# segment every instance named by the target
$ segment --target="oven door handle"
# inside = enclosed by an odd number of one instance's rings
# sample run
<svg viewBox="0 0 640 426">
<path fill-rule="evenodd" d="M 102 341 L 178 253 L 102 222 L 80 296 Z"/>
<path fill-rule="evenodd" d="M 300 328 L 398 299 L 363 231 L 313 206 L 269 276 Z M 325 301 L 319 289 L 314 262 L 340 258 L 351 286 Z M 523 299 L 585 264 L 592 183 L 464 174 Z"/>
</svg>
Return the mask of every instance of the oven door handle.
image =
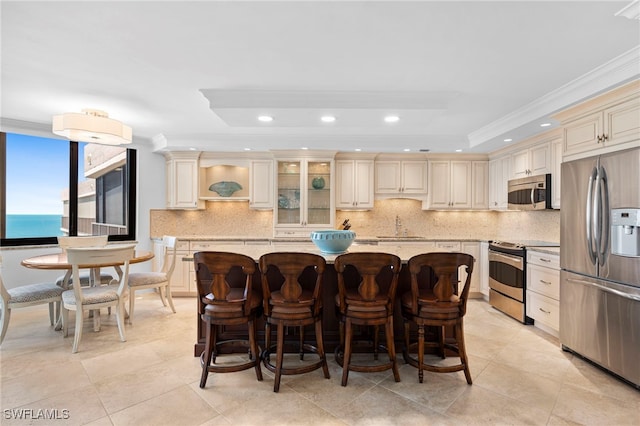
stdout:
<svg viewBox="0 0 640 426">
<path fill-rule="evenodd" d="M 496 260 L 505 263 L 514 267 L 520 270 L 524 270 L 523 265 L 523 258 L 521 257 L 505 254 L 489 250 L 489 260 Z"/>
</svg>

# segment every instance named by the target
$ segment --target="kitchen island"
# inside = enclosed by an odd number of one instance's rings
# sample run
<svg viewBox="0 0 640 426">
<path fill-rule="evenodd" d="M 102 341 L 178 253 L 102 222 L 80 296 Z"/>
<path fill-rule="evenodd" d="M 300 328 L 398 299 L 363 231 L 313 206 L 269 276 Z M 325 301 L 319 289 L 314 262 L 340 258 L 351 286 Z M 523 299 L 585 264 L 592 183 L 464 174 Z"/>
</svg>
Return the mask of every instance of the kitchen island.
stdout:
<svg viewBox="0 0 640 426">
<path fill-rule="evenodd" d="M 303 252 L 316 254 L 324 257 L 328 265 L 323 277 L 323 328 L 325 348 L 329 352 L 334 350 L 339 344 L 339 322 L 335 306 L 335 296 L 338 292 L 337 283 L 337 275 L 333 265 L 337 254 L 329 254 L 323 253 L 313 245 L 302 243 L 297 249 L 292 246 L 246 245 L 232 245 L 219 244 L 210 250 L 239 253 L 249 256 L 257 262 L 262 254 L 274 252 Z M 399 243 L 391 245 L 352 245 L 347 252 L 382 252 L 395 254 L 401 259 L 403 266 L 400 272 L 394 314 L 394 334 L 397 350 L 401 351 L 403 346 L 404 330 L 404 325 L 401 313 L 400 298 L 403 293 L 410 291 L 410 277 L 408 269 L 404 267 L 410 258 L 418 254 L 432 252 L 444 252 L 452 250 L 436 247 L 432 244 L 405 244 Z M 194 348 L 194 355 L 198 357 L 204 349 L 205 337 L 205 328 L 198 312 L 197 317 L 197 341 Z M 246 330 L 241 327 L 226 327 L 219 331 L 222 339 L 246 339 Z M 255 289 L 261 292 L 261 277 L 257 268 L 253 277 Z M 264 323 L 262 319 L 258 324 L 258 336 L 259 342 L 264 342 Z M 313 327 L 309 327 L 305 332 L 306 339 L 314 340 Z M 297 330 L 290 329 L 288 334 L 293 335 Z M 462 282 L 465 277 L 459 277 Z"/>
</svg>

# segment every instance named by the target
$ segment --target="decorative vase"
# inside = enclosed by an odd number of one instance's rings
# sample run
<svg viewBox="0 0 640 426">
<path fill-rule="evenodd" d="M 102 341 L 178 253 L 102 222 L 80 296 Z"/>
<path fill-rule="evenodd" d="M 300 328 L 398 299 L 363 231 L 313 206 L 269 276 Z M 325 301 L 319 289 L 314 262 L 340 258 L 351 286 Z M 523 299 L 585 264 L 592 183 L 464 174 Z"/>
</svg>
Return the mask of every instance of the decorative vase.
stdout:
<svg viewBox="0 0 640 426">
<path fill-rule="evenodd" d="M 315 189 L 323 189 L 325 185 L 325 181 L 323 177 L 315 177 L 312 181 L 312 187 Z"/>
</svg>

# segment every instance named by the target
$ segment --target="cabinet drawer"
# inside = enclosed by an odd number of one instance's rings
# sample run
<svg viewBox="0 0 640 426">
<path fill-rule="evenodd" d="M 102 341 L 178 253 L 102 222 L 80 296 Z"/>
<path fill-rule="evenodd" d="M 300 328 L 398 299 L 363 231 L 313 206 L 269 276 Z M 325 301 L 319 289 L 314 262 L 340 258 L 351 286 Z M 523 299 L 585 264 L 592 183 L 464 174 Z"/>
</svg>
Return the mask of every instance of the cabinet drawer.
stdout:
<svg viewBox="0 0 640 426">
<path fill-rule="evenodd" d="M 179 251 L 188 251 L 189 249 L 189 241 L 182 241 L 178 240 L 176 243 L 176 250 Z"/>
<path fill-rule="evenodd" d="M 460 251 L 461 247 L 460 242 L 451 242 L 439 241 L 441 242 L 436 242 L 436 246 L 437 248 L 449 250 L 454 251 Z"/>
<path fill-rule="evenodd" d="M 190 248 L 191 252 L 206 251 L 212 251 L 217 250 L 217 247 L 230 245 L 244 245 L 244 241 L 234 240 L 221 240 L 217 241 L 191 241 Z"/>
<path fill-rule="evenodd" d="M 527 316 L 557 331 L 559 330 L 559 302 L 557 301 L 531 291 L 527 291 L 527 302 L 526 306 Z"/>
<path fill-rule="evenodd" d="M 530 266 L 532 264 L 554 269 L 559 270 L 559 256 L 551 254 L 540 252 L 533 250 L 527 250 L 527 262 Z"/>
<path fill-rule="evenodd" d="M 559 271 L 552 269 L 530 264 L 527 267 L 528 272 L 527 289 L 544 295 L 559 301 Z"/>
</svg>

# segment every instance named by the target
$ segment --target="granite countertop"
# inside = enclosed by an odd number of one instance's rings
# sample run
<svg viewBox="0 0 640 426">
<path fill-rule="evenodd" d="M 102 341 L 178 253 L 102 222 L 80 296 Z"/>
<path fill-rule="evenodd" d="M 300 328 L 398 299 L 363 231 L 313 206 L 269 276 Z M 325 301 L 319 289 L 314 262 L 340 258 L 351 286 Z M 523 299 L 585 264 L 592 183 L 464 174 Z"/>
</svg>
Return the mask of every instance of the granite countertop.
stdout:
<svg viewBox="0 0 640 426">
<path fill-rule="evenodd" d="M 311 242 L 310 237 L 259 237 L 237 236 L 183 235 L 177 235 L 179 240 L 202 241 L 258 241 L 281 242 Z M 430 242 L 453 241 L 468 242 L 489 241 L 487 240 L 470 238 L 466 239 L 454 238 L 433 238 L 422 236 L 409 236 L 405 237 L 401 236 L 356 236 L 354 244 L 362 243 L 381 242 L 409 242 L 413 241 L 418 242 Z M 162 237 L 155 237 L 151 239 L 155 241 L 160 241 Z"/>
</svg>

